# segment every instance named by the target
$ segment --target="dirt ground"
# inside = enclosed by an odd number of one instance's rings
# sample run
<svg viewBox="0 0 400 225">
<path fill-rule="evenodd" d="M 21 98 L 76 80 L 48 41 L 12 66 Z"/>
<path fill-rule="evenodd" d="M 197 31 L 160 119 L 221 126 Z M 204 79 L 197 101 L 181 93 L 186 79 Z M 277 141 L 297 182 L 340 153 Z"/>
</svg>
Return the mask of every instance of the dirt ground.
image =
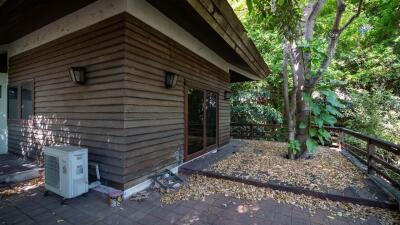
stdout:
<svg viewBox="0 0 400 225">
<path fill-rule="evenodd" d="M 264 182 L 272 180 L 286 183 L 292 185 L 319 191 L 324 191 L 328 189 L 333 189 L 342 191 L 348 187 L 353 187 L 359 189 L 366 187 L 364 181 L 366 177 L 360 170 L 349 161 L 336 149 L 331 149 L 327 147 L 318 147 L 315 155 L 312 159 L 290 160 L 285 158 L 287 151 L 287 144 L 280 142 L 256 141 L 249 141 L 243 148 L 243 150 L 231 155 L 227 158 L 214 164 L 211 170 L 228 175 L 239 176 L 243 178 L 250 177 L 258 179 Z"/>
</svg>

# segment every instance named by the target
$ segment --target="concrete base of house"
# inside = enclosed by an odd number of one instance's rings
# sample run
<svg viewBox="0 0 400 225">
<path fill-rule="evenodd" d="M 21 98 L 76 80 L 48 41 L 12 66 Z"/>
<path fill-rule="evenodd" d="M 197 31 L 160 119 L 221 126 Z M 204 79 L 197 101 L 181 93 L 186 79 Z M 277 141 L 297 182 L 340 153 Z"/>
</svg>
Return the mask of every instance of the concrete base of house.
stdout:
<svg viewBox="0 0 400 225">
<path fill-rule="evenodd" d="M 133 195 L 150 187 L 151 187 L 152 183 L 152 179 L 146 179 L 140 183 L 124 191 L 123 196 L 124 199 L 126 199 Z M 218 149 L 217 148 L 212 150 L 207 153 L 193 159 L 185 162 L 175 167 L 169 168 L 174 174 L 178 174 L 179 167 L 180 167 L 192 161 L 197 159 L 202 158 L 210 154 L 216 153 Z"/>
</svg>

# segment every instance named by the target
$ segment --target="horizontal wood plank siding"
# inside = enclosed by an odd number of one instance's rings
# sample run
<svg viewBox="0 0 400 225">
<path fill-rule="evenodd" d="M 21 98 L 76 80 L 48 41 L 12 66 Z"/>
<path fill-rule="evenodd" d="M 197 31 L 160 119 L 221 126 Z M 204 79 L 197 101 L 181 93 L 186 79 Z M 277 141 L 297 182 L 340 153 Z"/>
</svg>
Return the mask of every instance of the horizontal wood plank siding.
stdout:
<svg viewBox="0 0 400 225">
<path fill-rule="evenodd" d="M 89 149 L 89 161 L 100 163 L 101 177 L 122 188 L 126 145 L 124 122 L 123 92 L 125 74 L 124 69 L 124 51 L 125 45 L 124 16 L 120 15 L 112 18 L 11 58 L 9 65 L 9 85 L 15 85 L 26 80 L 34 80 L 34 108 L 35 114 L 32 121 L 8 121 L 9 136 L 9 151 L 18 154 L 35 159 L 42 159 L 42 147 L 57 144 L 68 144 L 84 146 Z M 87 83 L 83 85 L 78 85 L 70 81 L 68 69 L 73 66 L 85 66 L 87 73 Z"/>
<path fill-rule="evenodd" d="M 9 151 L 35 159 L 41 158 L 43 146 L 55 144 L 69 144 L 85 146 L 89 148 L 89 160 L 100 164 L 101 175 L 109 184 L 119 188 L 129 188 L 153 173 L 162 169 L 175 166 L 179 163 L 177 153 L 183 154 L 185 129 L 184 124 L 184 86 L 192 86 L 218 92 L 219 96 L 219 145 L 229 143 L 229 131 L 230 117 L 229 100 L 224 100 L 224 91 L 229 90 L 229 74 L 152 28 L 128 14 L 123 13 L 94 25 L 13 57 L 10 59 L 9 84 L 14 85 L 27 80 L 34 80 L 34 107 L 35 113 L 33 121 L 8 121 L 9 133 Z M 78 85 L 71 82 L 67 70 L 72 66 L 86 66 L 88 82 L 84 85 Z M 166 70 L 177 73 L 179 77 L 176 87 L 169 89 L 164 88 L 164 76 Z"/>
<path fill-rule="evenodd" d="M 219 92 L 219 102 L 220 106 L 219 113 L 219 144 L 226 144 L 229 140 L 229 115 L 229 102 L 223 98 L 224 91 L 229 89 L 229 74 L 221 70 L 189 50 L 147 25 L 131 16 L 127 15 L 126 28 L 126 58 L 127 62 L 125 89 L 126 96 L 124 100 L 125 112 L 125 128 L 142 127 L 142 132 L 151 138 L 127 145 L 127 150 L 124 181 L 126 189 L 135 184 L 150 174 L 167 167 L 177 166 L 177 150 L 183 154 L 184 146 L 184 86 L 193 86 Z M 165 71 L 175 72 L 179 77 L 177 84 L 173 89 L 165 89 L 164 84 Z M 130 140 L 137 140 L 138 134 L 127 135 Z"/>
</svg>

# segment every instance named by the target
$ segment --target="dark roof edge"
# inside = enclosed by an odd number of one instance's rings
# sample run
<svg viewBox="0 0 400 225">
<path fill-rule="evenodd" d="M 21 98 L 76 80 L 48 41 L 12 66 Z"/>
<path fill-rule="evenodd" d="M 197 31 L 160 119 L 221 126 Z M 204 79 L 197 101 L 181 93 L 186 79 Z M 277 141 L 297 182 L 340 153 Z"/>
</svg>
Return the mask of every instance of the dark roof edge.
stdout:
<svg viewBox="0 0 400 225">
<path fill-rule="evenodd" d="M 270 74 L 270 70 L 252 41 L 248 37 L 242 24 L 227 1 L 225 0 L 186 0 L 198 13 L 225 41 L 249 66 L 256 74 L 256 76 L 261 79 Z"/>
</svg>

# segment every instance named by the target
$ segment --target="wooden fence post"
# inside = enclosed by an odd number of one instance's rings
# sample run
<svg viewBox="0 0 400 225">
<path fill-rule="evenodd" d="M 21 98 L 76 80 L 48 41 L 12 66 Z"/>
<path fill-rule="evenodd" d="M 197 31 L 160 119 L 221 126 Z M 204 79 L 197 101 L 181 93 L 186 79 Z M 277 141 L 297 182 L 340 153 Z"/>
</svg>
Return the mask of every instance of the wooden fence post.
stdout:
<svg viewBox="0 0 400 225">
<path fill-rule="evenodd" d="M 375 174 L 375 172 L 373 168 L 371 167 L 375 166 L 375 159 L 374 161 L 373 156 L 375 156 L 376 150 L 376 146 L 371 143 L 371 140 L 369 140 L 367 145 L 368 159 L 368 174 Z"/>
</svg>

